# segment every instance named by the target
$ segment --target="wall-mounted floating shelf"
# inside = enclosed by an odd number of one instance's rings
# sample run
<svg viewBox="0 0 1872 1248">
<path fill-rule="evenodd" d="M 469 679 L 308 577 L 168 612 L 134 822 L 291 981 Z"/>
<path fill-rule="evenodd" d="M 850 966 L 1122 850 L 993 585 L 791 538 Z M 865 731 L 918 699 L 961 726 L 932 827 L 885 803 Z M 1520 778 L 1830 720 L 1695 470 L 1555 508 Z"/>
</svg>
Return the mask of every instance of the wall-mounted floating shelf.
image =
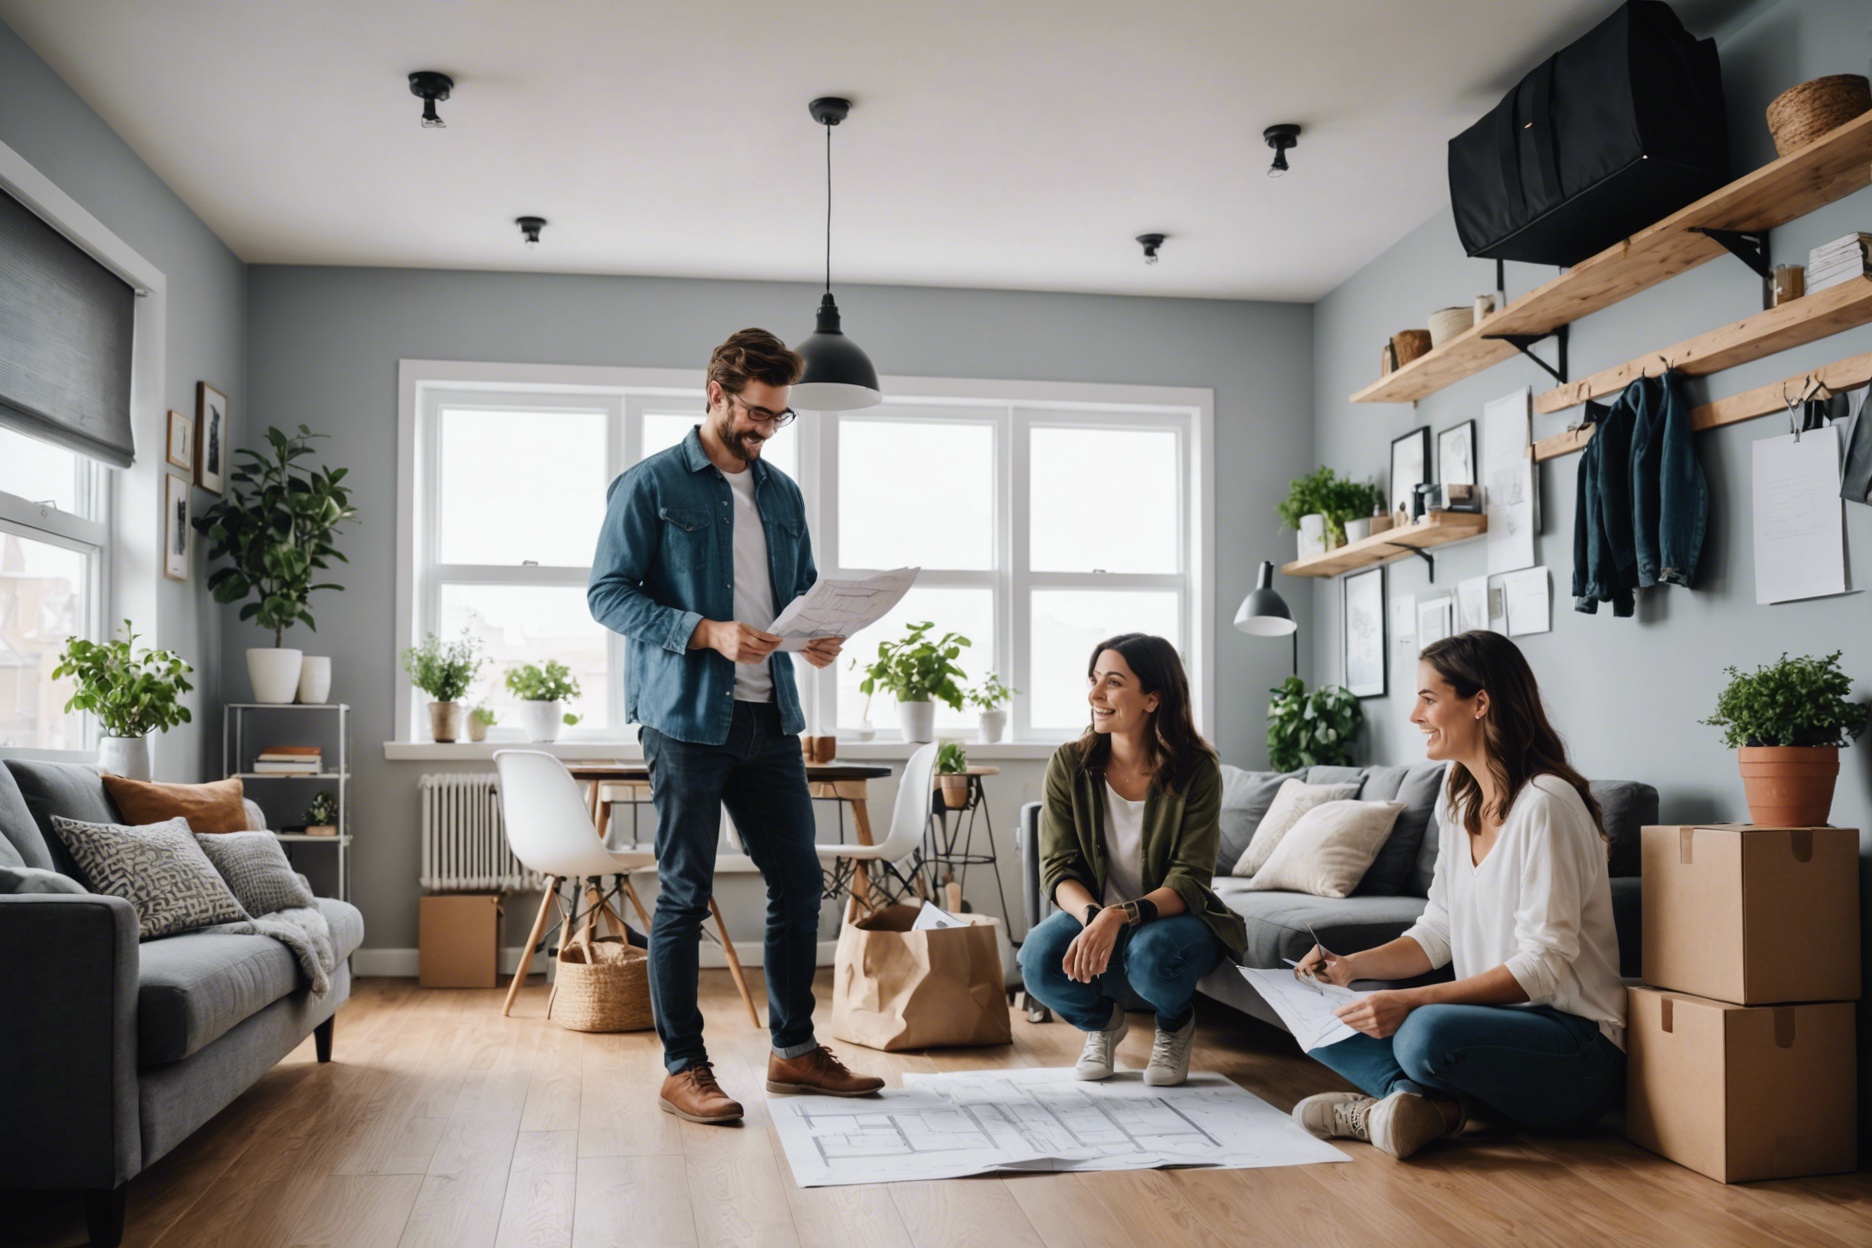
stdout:
<svg viewBox="0 0 1872 1248">
<path fill-rule="evenodd" d="M 1387 563 L 1422 553 L 1436 547 L 1477 537 L 1487 532 L 1486 518 L 1482 514 L 1454 512 L 1432 512 L 1408 527 L 1390 529 L 1314 556 L 1288 563 L 1281 570 L 1288 576 L 1329 577 L 1360 568 Z"/>
<path fill-rule="evenodd" d="M 1509 304 L 1505 309 L 1351 396 L 1352 402 L 1413 402 L 1518 354 L 1507 336 L 1542 336 L 1720 256 L 1752 251 L 1752 244 L 1736 236 L 1759 234 L 1854 193 L 1872 183 L 1872 113 L 1864 114 L 1781 159 L 1765 165 L 1587 260 Z M 1757 252 L 1750 268 L 1767 258 Z"/>
</svg>

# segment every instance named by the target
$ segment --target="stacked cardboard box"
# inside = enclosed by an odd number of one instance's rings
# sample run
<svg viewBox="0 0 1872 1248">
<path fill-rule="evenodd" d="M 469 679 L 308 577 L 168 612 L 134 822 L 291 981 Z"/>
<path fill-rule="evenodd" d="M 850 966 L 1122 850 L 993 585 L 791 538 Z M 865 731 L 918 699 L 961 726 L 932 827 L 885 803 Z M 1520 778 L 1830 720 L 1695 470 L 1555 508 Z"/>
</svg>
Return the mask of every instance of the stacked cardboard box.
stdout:
<svg viewBox="0 0 1872 1248">
<path fill-rule="evenodd" d="M 1645 827 L 1642 836 L 1644 986 L 1629 989 L 1627 1135 L 1636 1143 L 1722 1182 L 1836 1173 L 1856 1168 L 1856 1070 L 1854 1002 L 1860 997 L 1858 832 L 1839 828 L 1774 829 L 1743 825 Z"/>
</svg>

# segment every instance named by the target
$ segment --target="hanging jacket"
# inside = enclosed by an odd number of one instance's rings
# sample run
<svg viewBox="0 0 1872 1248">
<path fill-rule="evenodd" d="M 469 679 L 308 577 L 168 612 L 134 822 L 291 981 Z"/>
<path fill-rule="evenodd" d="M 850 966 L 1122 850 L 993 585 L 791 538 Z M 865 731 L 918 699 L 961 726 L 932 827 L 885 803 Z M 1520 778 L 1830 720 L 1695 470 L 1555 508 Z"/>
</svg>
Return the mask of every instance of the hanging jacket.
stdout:
<svg viewBox="0 0 1872 1248">
<path fill-rule="evenodd" d="M 1588 402 L 1586 422 L 1596 430 L 1584 449 L 1578 471 L 1576 493 L 1573 590 L 1576 612 L 1596 613 L 1600 601 L 1612 601 L 1615 617 L 1630 617 L 1634 612 L 1634 588 L 1637 582 L 1630 483 L 1631 442 L 1634 419 L 1628 389 L 1610 408 Z"/>
<path fill-rule="evenodd" d="M 1626 388 L 1621 401 L 1638 391 L 1630 452 L 1631 490 L 1639 587 L 1662 584 L 1691 585 L 1707 525 L 1708 485 L 1693 450 L 1690 410 L 1682 395 L 1682 376 L 1672 369 L 1656 380 L 1641 378 Z"/>
</svg>

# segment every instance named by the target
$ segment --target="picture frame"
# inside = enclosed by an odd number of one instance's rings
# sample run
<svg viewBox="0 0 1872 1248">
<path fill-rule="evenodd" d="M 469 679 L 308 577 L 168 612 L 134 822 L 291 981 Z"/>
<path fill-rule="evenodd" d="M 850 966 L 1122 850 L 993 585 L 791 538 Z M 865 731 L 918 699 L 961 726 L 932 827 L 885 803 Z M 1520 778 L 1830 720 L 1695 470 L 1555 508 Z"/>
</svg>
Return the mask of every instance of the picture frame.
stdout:
<svg viewBox="0 0 1872 1248">
<path fill-rule="evenodd" d="M 1390 510 L 1395 515 L 1401 509 L 1407 515 L 1414 514 L 1413 495 L 1414 485 L 1430 482 L 1430 428 L 1425 424 L 1391 441 L 1389 490 Z"/>
<path fill-rule="evenodd" d="M 1472 419 L 1443 430 L 1437 436 L 1437 481 L 1443 484 L 1479 484 L 1477 473 L 1477 437 L 1476 422 Z"/>
<path fill-rule="evenodd" d="M 1356 696 L 1362 698 L 1385 696 L 1387 689 L 1387 614 L 1383 564 L 1344 577 L 1342 623 L 1342 649 L 1345 685 Z"/>
<path fill-rule="evenodd" d="M 166 460 L 169 464 L 188 473 L 193 473 L 195 466 L 195 440 L 196 422 L 182 413 L 170 409 L 167 414 Z"/>
<path fill-rule="evenodd" d="M 205 381 L 200 381 L 198 387 L 196 454 L 194 464 L 194 479 L 197 486 L 218 496 L 224 495 L 228 455 L 227 396 Z"/>
<path fill-rule="evenodd" d="M 190 478 L 165 472 L 164 523 L 164 575 L 172 580 L 185 581 L 190 580 L 191 530 Z"/>
</svg>

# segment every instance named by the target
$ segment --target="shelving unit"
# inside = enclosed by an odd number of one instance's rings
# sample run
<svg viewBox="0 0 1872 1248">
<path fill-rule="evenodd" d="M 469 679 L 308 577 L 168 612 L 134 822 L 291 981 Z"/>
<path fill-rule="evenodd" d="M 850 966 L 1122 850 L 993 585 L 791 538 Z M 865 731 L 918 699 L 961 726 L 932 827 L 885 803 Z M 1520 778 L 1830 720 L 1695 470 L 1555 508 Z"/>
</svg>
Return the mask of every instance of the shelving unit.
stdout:
<svg viewBox="0 0 1872 1248">
<path fill-rule="evenodd" d="M 1515 355 L 1522 348 L 1507 339 L 1535 340 L 1730 251 L 1758 270 L 1768 262 L 1764 233 L 1872 184 L 1872 112 L 1859 117 L 1789 155 L 1769 163 L 1590 258 L 1510 304 L 1500 312 L 1353 395 L 1352 402 L 1413 402 Z"/>
<path fill-rule="evenodd" d="M 1418 555 L 1440 546 L 1472 539 L 1486 534 L 1486 518 L 1483 514 L 1456 512 L 1432 512 L 1409 527 L 1389 529 L 1337 548 L 1283 565 L 1282 572 L 1288 576 L 1331 577 L 1341 573 Z"/>
<path fill-rule="evenodd" d="M 282 843 L 328 845 L 336 847 L 337 895 L 340 900 L 349 900 L 349 851 L 352 840 L 348 802 L 350 722 L 348 704 L 251 704 L 226 704 L 223 719 L 223 776 L 239 779 L 246 785 L 258 781 L 270 786 L 298 782 L 336 785 L 336 836 L 320 836 L 273 831 Z M 248 741 L 254 719 L 264 719 L 274 714 L 303 715 L 319 713 L 335 714 L 337 770 L 302 774 L 263 773 L 242 769 L 264 745 Z M 325 749 L 327 733 L 320 732 L 320 748 Z M 269 812 L 269 824 L 275 820 Z M 306 800 L 294 795 L 296 801 Z"/>
</svg>

